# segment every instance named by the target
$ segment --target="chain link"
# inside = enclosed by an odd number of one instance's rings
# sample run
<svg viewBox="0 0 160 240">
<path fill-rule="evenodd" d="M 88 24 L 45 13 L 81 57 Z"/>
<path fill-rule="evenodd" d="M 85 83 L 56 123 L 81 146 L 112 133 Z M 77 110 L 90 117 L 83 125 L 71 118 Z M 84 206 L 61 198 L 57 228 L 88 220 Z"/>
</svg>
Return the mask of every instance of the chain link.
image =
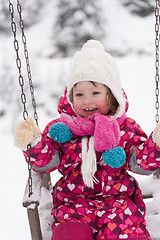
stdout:
<svg viewBox="0 0 160 240">
<path fill-rule="evenodd" d="M 31 144 L 28 144 L 27 146 L 28 160 L 28 174 L 29 172 L 28 181 L 28 185 L 29 191 L 28 195 L 29 197 L 33 194 L 32 187 L 32 174 L 31 170 L 32 172 L 31 158 Z"/>
<path fill-rule="evenodd" d="M 160 0 L 156 0 L 155 13 L 156 22 L 155 25 L 155 79 L 156 87 L 155 91 L 156 101 L 155 105 L 156 111 L 155 119 L 157 124 L 159 121 L 159 25 L 160 21 L 159 17 L 160 1 Z"/>
</svg>

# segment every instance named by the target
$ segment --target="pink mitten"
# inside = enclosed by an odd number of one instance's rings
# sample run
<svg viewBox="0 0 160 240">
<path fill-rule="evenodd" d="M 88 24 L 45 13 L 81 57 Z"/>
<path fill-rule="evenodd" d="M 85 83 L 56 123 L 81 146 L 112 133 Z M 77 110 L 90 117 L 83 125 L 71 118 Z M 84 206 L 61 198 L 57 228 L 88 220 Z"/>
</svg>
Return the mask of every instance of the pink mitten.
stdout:
<svg viewBox="0 0 160 240">
<path fill-rule="evenodd" d="M 116 147 L 119 145 L 120 137 L 120 130 L 119 126 L 117 122 L 112 116 L 106 115 L 102 115 L 98 113 L 92 115 L 91 120 L 94 120 L 95 122 L 94 138 L 94 142 L 95 150 L 99 152 L 103 152 Z"/>
</svg>

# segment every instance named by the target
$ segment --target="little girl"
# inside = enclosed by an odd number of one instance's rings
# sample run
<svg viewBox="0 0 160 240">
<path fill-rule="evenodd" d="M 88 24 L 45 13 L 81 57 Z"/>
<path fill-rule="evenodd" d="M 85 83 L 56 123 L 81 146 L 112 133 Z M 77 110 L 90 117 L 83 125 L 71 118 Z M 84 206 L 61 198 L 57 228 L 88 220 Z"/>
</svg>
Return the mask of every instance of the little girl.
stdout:
<svg viewBox="0 0 160 240">
<path fill-rule="evenodd" d="M 126 239 L 136 239 L 147 240 L 151 239 L 146 228 L 145 215 L 145 205 L 137 182 L 133 177 L 128 174 L 127 170 L 141 174 L 145 174 L 149 175 L 159 168 L 160 164 L 160 126 L 159 123 L 148 139 L 146 135 L 134 120 L 126 116 L 126 112 L 128 108 L 128 102 L 125 94 L 121 87 L 117 66 L 113 59 L 108 53 L 104 51 L 103 46 L 100 42 L 93 40 L 86 42 L 80 52 L 76 53 L 72 60 L 69 72 L 67 86 L 58 106 L 58 110 L 60 114 L 60 118 L 49 123 L 42 134 L 39 129 L 29 117 L 15 128 L 15 145 L 23 150 L 27 162 L 28 160 L 26 149 L 28 143 L 32 144 L 31 157 L 31 162 L 33 170 L 44 173 L 49 173 L 57 168 L 63 176 L 56 184 L 53 194 L 53 208 L 51 213 L 53 217 L 52 232 L 53 230 L 52 240 L 60 240 L 64 239 L 71 240 L 75 239 L 79 240 Z"/>
</svg>

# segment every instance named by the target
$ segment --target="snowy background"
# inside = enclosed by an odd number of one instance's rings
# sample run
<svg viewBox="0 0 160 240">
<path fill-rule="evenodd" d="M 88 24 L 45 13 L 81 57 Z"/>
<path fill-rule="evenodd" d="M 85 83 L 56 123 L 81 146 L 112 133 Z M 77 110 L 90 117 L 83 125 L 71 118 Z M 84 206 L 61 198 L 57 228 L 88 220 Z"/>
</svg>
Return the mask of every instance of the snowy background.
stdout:
<svg viewBox="0 0 160 240">
<path fill-rule="evenodd" d="M 147 134 L 149 135 L 155 126 L 155 93 L 154 40 L 155 36 L 154 29 L 155 24 L 154 9 L 154 1 L 145 0 L 141 1 L 137 0 L 90 0 L 86 1 L 48 0 L 30 0 L 26 1 L 22 0 L 23 15 L 25 24 L 25 33 L 27 37 L 27 41 L 37 104 L 37 110 L 39 117 L 39 124 L 42 130 L 48 122 L 58 116 L 56 108 L 59 99 L 65 87 L 70 59 L 74 52 L 79 49 L 87 39 L 94 38 L 101 41 L 104 45 L 106 50 L 115 57 L 119 67 L 123 87 L 127 94 L 130 104 L 128 116 L 134 118 Z M 31 240 L 26 210 L 22 206 L 23 194 L 28 175 L 27 166 L 24 160 L 22 153 L 14 147 L 13 140 L 13 130 L 15 126 L 22 118 L 22 106 L 20 100 L 20 88 L 18 85 L 18 72 L 16 68 L 15 57 L 15 53 L 13 47 L 13 37 L 10 31 L 10 18 L 8 15 L 8 8 L 7 1 L 0 0 L 0 143 L 1 163 L 0 186 L 0 239 L 5 240 Z M 137 180 L 144 185 L 143 188 L 145 192 L 153 193 L 155 197 L 153 201 L 147 201 L 147 227 L 151 234 L 153 239 L 160 239 L 160 218 L 159 214 L 160 210 L 160 184 L 151 176 L 146 178 L 141 176 L 136 175 Z M 25 78 L 25 90 L 28 91 L 28 88 L 25 69 L 25 62 L 21 51 L 23 74 Z M 29 94 L 27 93 L 27 108 L 32 118 L 32 112 Z M 52 181 L 55 182 L 59 177 L 59 173 L 52 173 Z M 42 202 L 46 209 L 52 207 L 46 203 L 42 198 Z M 43 239 L 47 240 L 51 239 L 49 231 Z M 45 225 L 46 221 L 42 215 L 42 224 Z M 49 194 L 45 192 L 45 196 L 49 198 Z M 79 9 L 74 14 L 73 13 L 74 9 Z M 44 209 L 40 213 L 45 214 Z"/>
</svg>

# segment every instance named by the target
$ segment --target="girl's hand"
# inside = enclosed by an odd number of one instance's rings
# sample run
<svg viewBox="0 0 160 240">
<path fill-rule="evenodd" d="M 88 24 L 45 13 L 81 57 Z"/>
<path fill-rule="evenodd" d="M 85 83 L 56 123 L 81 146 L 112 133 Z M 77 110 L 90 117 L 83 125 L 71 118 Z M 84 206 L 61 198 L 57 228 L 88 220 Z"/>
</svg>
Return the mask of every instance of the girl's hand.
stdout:
<svg viewBox="0 0 160 240">
<path fill-rule="evenodd" d="M 27 149 L 27 145 L 29 144 L 33 145 L 36 140 L 36 139 L 40 137 L 41 133 L 39 128 L 30 117 L 27 117 L 26 120 L 21 122 L 15 127 L 14 132 L 14 142 L 15 146 L 22 150 L 26 150 Z"/>
</svg>

